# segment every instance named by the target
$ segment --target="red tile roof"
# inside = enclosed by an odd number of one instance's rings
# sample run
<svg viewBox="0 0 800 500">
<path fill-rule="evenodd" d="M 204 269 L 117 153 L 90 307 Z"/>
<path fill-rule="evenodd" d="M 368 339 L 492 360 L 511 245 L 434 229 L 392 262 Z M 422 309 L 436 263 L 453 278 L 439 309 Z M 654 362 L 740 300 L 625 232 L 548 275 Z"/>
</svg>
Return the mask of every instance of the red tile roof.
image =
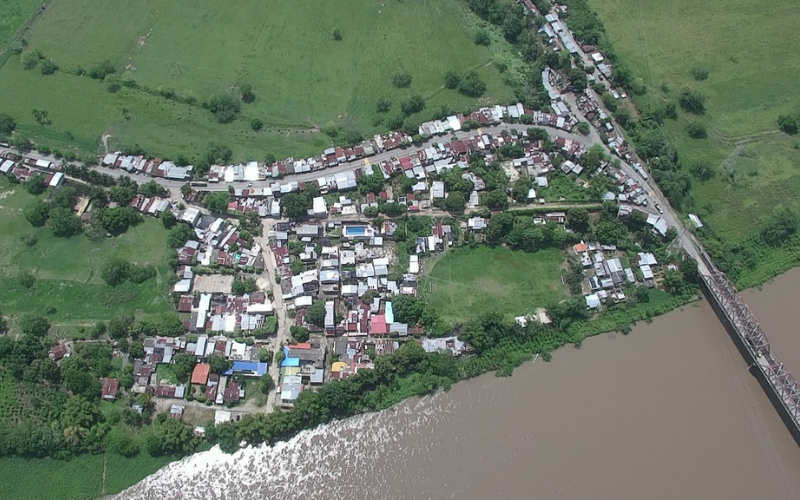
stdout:
<svg viewBox="0 0 800 500">
<path fill-rule="evenodd" d="M 193 384 L 206 385 L 210 371 L 210 365 L 206 363 L 200 363 L 195 366 L 192 373 L 191 382 Z"/>
<path fill-rule="evenodd" d="M 107 378 L 101 378 L 101 384 L 102 388 L 101 391 L 102 399 L 108 400 L 112 400 L 116 399 L 116 394 L 118 390 L 119 386 L 119 380 L 115 378 Z"/>
</svg>

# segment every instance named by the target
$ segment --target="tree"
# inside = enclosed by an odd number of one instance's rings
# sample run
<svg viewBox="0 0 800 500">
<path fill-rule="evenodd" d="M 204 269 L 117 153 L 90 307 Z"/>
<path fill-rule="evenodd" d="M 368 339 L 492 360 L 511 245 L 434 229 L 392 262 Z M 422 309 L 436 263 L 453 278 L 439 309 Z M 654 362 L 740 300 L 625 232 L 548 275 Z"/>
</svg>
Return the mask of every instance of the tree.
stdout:
<svg viewBox="0 0 800 500">
<path fill-rule="evenodd" d="M 213 353 L 208 357 L 207 362 L 210 366 L 211 372 L 214 373 L 220 374 L 226 371 L 232 367 L 232 361 L 226 359 L 221 355 L 217 353 Z"/>
<path fill-rule="evenodd" d="M 584 233 L 588 231 L 590 226 L 590 219 L 588 210 L 584 208 L 572 207 L 567 212 L 567 225 L 572 229 L 579 232 Z"/>
<path fill-rule="evenodd" d="M 444 208 L 449 211 L 453 212 L 458 211 L 463 211 L 466 204 L 466 200 L 464 194 L 458 191 L 452 191 L 447 197 L 444 201 Z"/>
<path fill-rule="evenodd" d="M 142 341 L 137 340 L 130 343 L 128 353 L 131 359 L 142 359 L 145 357 L 145 353 Z"/>
<path fill-rule="evenodd" d="M 256 132 L 258 132 L 262 130 L 264 125 L 263 121 L 259 118 L 253 118 L 251 121 L 251 129 Z"/>
<path fill-rule="evenodd" d="M 424 99 L 420 94 L 415 94 L 406 99 L 402 100 L 400 104 L 401 110 L 404 115 L 408 116 L 421 111 L 425 108 L 426 104 Z"/>
<path fill-rule="evenodd" d="M 705 113 L 705 109 L 704 105 L 705 101 L 705 96 L 698 91 L 688 86 L 684 86 L 681 90 L 679 98 L 679 105 L 686 111 L 694 114 L 701 115 Z"/>
<path fill-rule="evenodd" d="M 268 374 L 264 374 L 259 381 L 259 388 L 263 394 L 267 394 L 272 387 L 274 383 L 272 377 Z"/>
<path fill-rule="evenodd" d="M 462 79 L 458 87 L 461 94 L 471 97 L 480 97 L 486 90 L 486 84 L 481 79 L 479 75 L 476 71 L 468 71 Z"/>
<path fill-rule="evenodd" d="M 704 160 L 698 160 L 693 163 L 690 168 L 690 173 L 698 179 L 704 182 L 709 180 L 715 176 L 715 170 L 708 161 Z"/>
<path fill-rule="evenodd" d="M 454 70 L 450 70 L 445 74 L 444 79 L 445 87 L 449 89 L 454 89 L 458 88 L 458 87 L 461 82 L 461 77 L 459 73 Z"/>
<path fill-rule="evenodd" d="M 341 41 L 343 38 L 341 32 L 338 28 L 335 28 L 332 32 L 332 37 L 334 41 Z"/>
<path fill-rule="evenodd" d="M 18 322 L 18 326 L 23 333 L 37 337 L 44 337 L 48 332 L 50 328 L 50 324 L 47 318 L 36 314 L 26 313 L 19 318 Z"/>
<path fill-rule="evenodd" d="M 582 135 L 587 136 L 589 135 L 591 131 L 590 126 L 588 122 L 579 122 L 577 126 L 577 128 L 578 132 Z"/>
<path fill-rule="evenodd" d="M 229 201 L 230 203 L 230 193 L 222 191 L 210 193 L 205 197 L 206 208 L 213 213 L 222 214 L 227 212 Z"/>
<path fill-rule="evenodd" d="M 698 139 L 702 139 L 707 137 L 707 131 L 705 127 L 701 124 L 696 122 L 692 122 L 687 125 L 686 129 L 688 134 L 691 138 Z"/>
<path fill-rule="evenodd" d="M 64 208 L 53 208 L 50 210 L 49 221 L 49 225 L 53 231 L 53 234 L 58 237 L 70 237 L 81 231 L 81 222 L 79 218 L 74 215 L 70 209 Z"/>
<path fill-rule="evenodd" d="M 243 84 L 240 88 L 241 100 L 246 103 L 252 103 L 255 99 L 255 95 L 253 91 L 252 86 L 248 84 Z"/>
<path fill-rule="evenodd" d="M 170 229 L 176 225 L 177 219 L 174 213 L 169 209 L 162 211 L 159 217 L 161 221 L 164 228 Z"/>
<path fill-rule="evenodd" d="M 509 205 L 508 198 L 505 192 L 501 189 L 496 189 L 491 191 L 486 198 L 486 203 L 489 208 L 493 210 L 505 210 Z"/>
<path fill-rule="evenodd" d="M 232 95 L 228 93 L 222 93 L 210 99 L 206 102 L 205 107 L 214 114 L 219 123 L 227 124 L 235 120 L 241 109 L 241 102 Z"/>
<path fill-rule="evenodd" d="M 649 302 L 650 298 L 649 293 L 649 289 L 644 286 L 640 286 L 636 288 L 634 295 L 635 298 L 638 303 L 645 303 Z"/>
<path fill-rule="evenodd" d="M 325 319 L 326 315 L 325 304 L 323 300 L 315 300 L 312 304 L 308 309 L 305 317 L 308 322 L 319 327 L 325 327 Z"/>
<path fill-rule="evenodd" d="M 184 382 L 188 380 L 193 370 L 196 363 L 196 359 L 195 356 L 185 353 L 179 353 L 174 358 L 174 362 L 173 371 L 178 379 Z"/>
<path fill-rule="evenodd" d="M 118 258 L 113 258 L 105 262 L 101 271 L 101 278 L 110 286 L 116 286 L 122 284 L 130 278 L 131 272 L 131 267 L 130 263 Z"/>
<path fill-rule="evenodd" d="M 122 339 L 127 337 L 132 324 L 134 323 L 134 317 L 131 315 L 118 315 L 110 320 L 107 328 L 109 336 L 114 339 Z"/>
<path fill-rule="evenodd" d="M 26 205 L 24 212 L 26 219 L 35 227 L 41 227 L 45 225 L 49 216 L 49 207 L 46 203 L 39 199 L 35 199 Z"/>
<path fill-rule="evenodd" d="M 258 288 L 255 278 L 251 277 L 240 279 L 235 279 L 232 285 L 232 293 L 235 295 L 242 295 L 251 293 L 259 289 Z"/>
<path fill-rule="evenodd" d="M 791 115 L 781 115 L 778 119 L 778 124 L 780 129 L 785 133 L 790 135 L 794 135 L 798 133 L 798 121 L 796 117 Z M 2 116 L 0 116 L 0 131 L 2 131 Z"/>
<path fill-rule="evenodd" d="M 89 70 L 89 74 L 90 78 L 98 80 L 104 80 L 108 76 L 116 73 L 116 69 L 112 63 L 108 60 L 105 60 Z"/>
<path fill-rule="evenodd" d="M 180 248 L 189 240 L 194 236 L 194 232 L 191 227 L 185 224 L 179 224 L 169 230 L 167 240 L 168 246 L 171 248 Z"/>
<path fill-rule="evenodd" d="M 32 115 L 35 121 L 41 126 L 45 126 L 51 124 L 51 120 L 49 119 L 49 115 L 46 110 L 32 109 Z"/>
<path fill-rule="evenodd" d="M 664 287 L 666 291 L 672 294 L 678 294 L 683 288 L 685 284 L 683 274 L 676 270 L 672 269 L 668 269 L 664 274 Z"/>
<path fill-rule="evenodd" d="M 309 337 L 309 332 L 307 328 L 300 326 L 291 326 L 290 329 L 291 334 L 294 340 L 298 342 L 304 342 L 308 341 Z"/>
<path fill-rule="evenodd" d="M 116 235 L 124 233 L 130 226 L 142 221 L 141 215 L 131 206 L 120 206 L 112 208 L 107 208 L 102 212 L 101 221 L 104 228 L 110 233 Z"/>
<path fill-rule="evenodd" d="M 157 427 L 157 431 L 149 435 L 146 444 L 147 449 L 149 454 L 153 456 L 174 455 L 185 455 L 194 451 L 197 447 L 200 441 L 198 437 L 193 435 L 192 428 L 186 425 L 181 420 L 166 418 L 162 424 Z"/>
<path fill-rule="evenodd" d="M 16 127 L 16 122 L 13 117 L 5 113 L 0 113 L 0 134 L 6 135 L 10 135 L 14 131 Z"/>
<path fill-rule="evenodd" d="M 36 175 L 28 180 L 25 186 L 28 192 L 33 195 L 40 195 L 46 190 L 47 186 L 43 175 Z"/>
<path fill-rule="evenodd" d="M 481 46 L 487 46 L 491 43 L 490 37 L 488 32 L 484 30 L 480 30 L 475 33 L 474 40 L 474 44 Z"/>
<path fill-rule="evenodd" d="M 281 206 L 286 217 L 293 218 L 297 218 L 306 217 L 308 214 L 308 210 L 312 208 L 313 202 L 312 198 L 305 193 L 289 193 L 281 198 Z"/>
<path fill-rule="evenodd" d="M 367 206 L 363 211 L 363 215 L 367 217 L 377 217 L 379 214 L 379 210 L 377 206 Z"/>
<path fill-rule="evenodd" d="M 99 378 L 93 374 L 90 368 L 84 359 L 79 356 L 71 356 L 61 361 L 61 367 L 63 386 L 74 395 L 81 395 L 93 399 L 98 397 L 101 388 Z"/>
<path fill-rule="evenodd" d="M 226 164 L 230 162 L 233 154 L 232 150 L 229 145 L 214 142 L 210 142 L 209 147 L 206 153 L 206 159 L 209 165 L 214 164 Z"/>
<path fill-rule="evenodd" d="M 36 67 L 43 56 L 38 50 L 24 52 L 21 57 L 21 62 L 24 70 L 31 70 Z"/>
<path fill-rule="evenodd" d="M 378 99 L 376 107 L 378 113 L 386 113 L 390 111 L 392 105 L 391 101 L 384 97 Z"/>
<path fill-rule="evenodd" d="M 40 67 L 40 71 L 42 75 L 51 75 L 57 71 L 60 67 L 50 58 L 46 58 L 41 61 Z"/>
<path fill-rule="evenodd" d="M 412 82 L 413 78 L 409 73 L 405 72 L 399 72 L 393 74 L 390 79 L 392 86 L 396 88 L 406 88 L 410 86 Z"/>
</svg>

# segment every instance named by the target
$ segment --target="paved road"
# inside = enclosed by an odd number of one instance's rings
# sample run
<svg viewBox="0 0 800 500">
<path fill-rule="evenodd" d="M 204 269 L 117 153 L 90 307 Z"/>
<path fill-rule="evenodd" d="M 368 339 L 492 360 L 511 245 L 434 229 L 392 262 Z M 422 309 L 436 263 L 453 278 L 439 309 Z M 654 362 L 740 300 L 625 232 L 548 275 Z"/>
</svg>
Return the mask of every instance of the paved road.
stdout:
<svg viewBox="0 0 800 500">
<path fill-rule="evenodd" d="M 345 163 L 319 171 L 290 175 L 278 182 L 294 181 L 303 182 L 319 179 L 318 178 L 362 167 L 367 164 L 373 164 L 412 153 L 418 151 L 435 143 L 449 142 L 452 135 L 462 139 L 477 135 L 478 131 L 473 130 L 468 132 L 460 131 L 448 136 L 434 137 L 421 144 L 380 153 L 369 158 Z M 559 136 L 573 140 L 588 148 L 594 143 L 595 139 L 546 126 L 542 126 L 554 136 Z M 492 134 L 498 134 L 505 130 L 517 129 L 524 130 L 530 126 L 521 124 L 503 124 L 481 128 L 479 133 Z M 129 175 L 126 171 L 95 165 L 90 165 L 91 168 L 99 172 L 114 176 Z M 177 190 L 186 183 L 182 181 L 174 181 L 155 177 L 155 181 L 171 190 Z M 44 159 L 56 163 L 62 162 L 52 156 L 42 155 L 34 151 L 24 156 L 39 159 Z M 229 188 L 227 183 L 212 184 L 205 187 L 204 191 L 225 191 Z M 267 187 L 276 180 L 269 179 L 261 181 L 253 181 L 253 187 Z M 150 177 L 139 174 L 135 174 L 131 177 L 151 180 Z M 0 151 L 14 151 L 9 148 L 0 147 Z M 240 183 L 234 185 L 244 187 L 245 183 Z M 600 140 L 598 135 L 596 140 Z"/>
</svg>

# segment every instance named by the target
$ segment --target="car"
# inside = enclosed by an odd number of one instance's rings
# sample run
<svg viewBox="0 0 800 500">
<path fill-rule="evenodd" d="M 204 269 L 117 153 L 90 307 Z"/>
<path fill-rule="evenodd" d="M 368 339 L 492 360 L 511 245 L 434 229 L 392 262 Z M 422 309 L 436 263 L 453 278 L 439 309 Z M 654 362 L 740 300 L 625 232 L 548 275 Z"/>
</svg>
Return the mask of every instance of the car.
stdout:
<svg viewBox="0 0 800 500">
<path fill-rule="evenodd" d="M 659 214 L 663 214 L 663 210 L 660 204 L 656 203 L 655 206 L 655 207 L 659 213 Z"/>
<path fill-rule="evenodd" d="M 252 182 L 251 182 L 247 184 L 247 187 L 251 187 L 253 186 Z"/>
</svg>

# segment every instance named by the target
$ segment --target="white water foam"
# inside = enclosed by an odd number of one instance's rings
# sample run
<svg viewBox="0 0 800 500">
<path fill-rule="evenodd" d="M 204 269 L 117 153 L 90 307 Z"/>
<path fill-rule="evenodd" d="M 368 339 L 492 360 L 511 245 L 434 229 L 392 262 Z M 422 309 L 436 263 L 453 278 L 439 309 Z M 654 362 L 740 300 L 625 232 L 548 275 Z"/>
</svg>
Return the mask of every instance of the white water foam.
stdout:
<svg viewBox="0 0 800 500">
<path fill-rule="evenodd" d="M 299 433 L 295 438 L 272 446 L 248 447 L 230 455 L 223 452 L 217 447 L 170 464 L 117 496 L 119 500 L 208 499 L 218 500 L 243 498 L 264 499 L 296 498 L 301 495 L 346 494 L 354 498 L 389 498 L 393 495 L 389 484 L 402 473 L 396 466 L 406 460 L 413 460 L 426 452 L 419 447 L 419 439 L 414 446 L 404 446 L 399 442 L 406 437 L 413 438 L 434 430 L 436 421 L 453 407 L 450 399 L 437 395 L 402 403 L 395 408 L 338 421 Z M 427 446 L 434 446 L 434 442 L 426 438 Z"/>
</svg>

